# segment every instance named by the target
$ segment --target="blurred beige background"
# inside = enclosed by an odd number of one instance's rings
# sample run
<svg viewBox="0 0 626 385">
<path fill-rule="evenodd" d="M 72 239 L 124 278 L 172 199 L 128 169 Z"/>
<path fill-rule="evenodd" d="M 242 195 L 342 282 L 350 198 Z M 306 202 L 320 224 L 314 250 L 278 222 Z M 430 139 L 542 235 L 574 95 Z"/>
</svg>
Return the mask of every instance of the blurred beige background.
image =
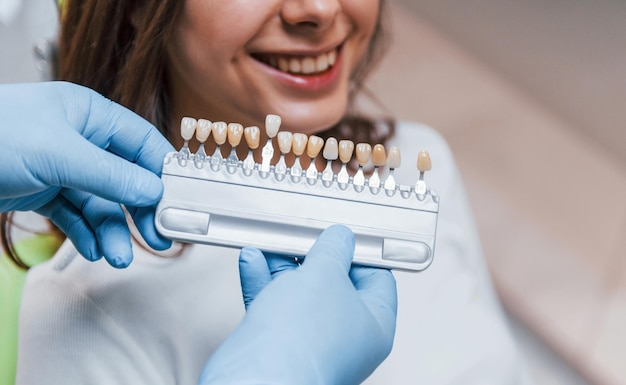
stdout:
<svg viewBox="0 0 626 385">
<path fill-rule="evenodd" d="M 403 119 L 421 121 L 438 129 L 447 138 L 457 158 L 471 198 L 493 279 L 539 384 L 626 384 L 626 333 L 622 332 L 626 319 L 626 161 L 626 2 L 603 0 L 570 1 L 562 0 L 392 0 L 392 22 L 395 38 L 393 47 L 373 81 L 373 90 L 393 114 Z"/>
<path fill-rule="evenodd" d="M 420 121 L 437 128 L 447 138 L 457 158 L 472 201 L 490 268 L 503 303 L 511 319 L 511 324 L 538 384 L 577 384 L 626 385 L 626 333 L 622 332 L 626 319 L 626 177 L 626 2 L 619 0 L 390 0 L 395 42 L 370 86 L 390 111 L 401 119 Z M 54 38 L 56 28 L 53 0 L 0 0 L 0 82 L 34 81 L 46 78 L 45 67 L 33 57 L 34 46 Z"/>
</svg>

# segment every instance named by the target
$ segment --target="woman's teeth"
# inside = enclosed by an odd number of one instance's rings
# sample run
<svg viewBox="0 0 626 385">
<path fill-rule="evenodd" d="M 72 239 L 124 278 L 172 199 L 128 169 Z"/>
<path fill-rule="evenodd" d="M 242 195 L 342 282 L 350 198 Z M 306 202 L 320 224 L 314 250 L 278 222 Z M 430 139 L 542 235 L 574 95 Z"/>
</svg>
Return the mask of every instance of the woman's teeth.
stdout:
<svg viewBox="0 0 626 385">
<path fill-rule="evenodd" d="M 303 74 L 307 75 L 320 73 L 325 71 L 334 65 L 336 59 L 337 49 L 316 56 L 309 56 L 301 57 L 274 55 L 269 56 L 257 57 L 257 59 L 283 72 L 295 74 Z"/>
</svg>

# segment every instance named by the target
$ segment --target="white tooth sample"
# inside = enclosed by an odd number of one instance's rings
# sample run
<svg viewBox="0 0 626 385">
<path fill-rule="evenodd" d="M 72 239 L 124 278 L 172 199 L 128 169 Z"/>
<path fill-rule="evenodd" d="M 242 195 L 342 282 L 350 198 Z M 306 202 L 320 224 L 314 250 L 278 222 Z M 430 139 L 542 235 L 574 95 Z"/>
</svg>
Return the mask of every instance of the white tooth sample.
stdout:
<svg viewBox="0 0 626 385">
<path fill-rule="evenodd" d="M 300 73 L 301 71 L 301 62 L 300 60 L 295 58 L 292 58 L 288 60 L 289 66 L 289 72 L 296 73 Z"/>
<path fill-rule="evenodd" d="M 242 125 L 238 123 L 229 123 L 227 129 L 227 135 L 228 141 L 231 146 L 235 147 L 239 145 L 243 135 L 243 130 L 244 130 Z"/>
<path fill-rule="evenodd" d="M 253 150 L 259 147 L 260 141 L 260 131 L 259 127 L 255 126 L 249 126 L 244 129 L 244 137 L 248 146 L 249 150 L 247 156 L 243 162 L 243 168 L 246 170 L 253 170 L 254 168 L 255 160 L 254 162 Z"/>
<path fill-rule="evenodd" d="M 396 186 L 394 175 L 394 170 L 400 166 L 401 162 L 401 155 L 400 151 L 398 147 L 393 146 L 389 150 L 387 157 L 387 165 L 389 168 L 389 174 L 384 183 L 384 188 L 387 190 L 395 190 Z"/>
<path fill-rule="evenodd" d="M 210 135 L 211 131 L 211 121 L 204 119 L 198 119 L 197 124 L 196 134 L 196 138 L 200 144 L 200 145 L 196 153 L 197 160 L 201 163 L 207 156 L 204 144 L 207 140 Z"/>
<path fill-rule="evenodd" d="M 193 138 L 197 125 L 196 119 L 188 117 L 183 117 L 181 121 L 181 136 L 184 141 L 183 146 L 179 152 L 179 161 L 182 159 L 188 159 L 190 155 L 189 146 L 189 141 Z"/>
<path fill-rule="evenodd" d="M 327 56 L 328 60 L 329 67 L 335 64 L 337 51 L 336 52 L 336 48 L 335 50 L 330 51 Z"/>
<path fill-rule="evenodd" d="M 228 127 L 227 123 L 226 123 L 222 121 L 218 121 L 220 122 L 213 122 L 211 126 L 211 130 L 213 135 L 214 140 L 218 146 L 222 145 L 226 142 L 227 138 L 227 127 Z"/>
<path fill-rule="evenodd" d="M 316 71 L 319 72 L 325 71 L 328 67 L 329 66 L 328 61 L 328 55 L 326 54 L 321 54 L 323 55 L 319 55 L 316 59 Z"/>
<path fill-rule="evenodd" d="M 312 57 L 305 57 L 301 62 L 301 72 L 305 74 L 309 74 L 315 72 L 316 70 L 316 62 L 314 58 Z"/>
<path fill-rule="evenodd" d="M 326 160 L 336 160 L 338 157 L 338 143 L 336 139 L 332 137 L 331 137 L 327 139 L 324 147 L 323 156 Z"/>
<path fill-rule="evenodd" d="M 307 154 L 311 159 L 310 164 L 306 172 L 306 176 L 310 184 L 316 182 L 318 172 L 315 163 L 315 159 L 320 152 L 323 146 L 324 142 L 322 138 L 314 135 L 309 137 L 307 147 Z"/>
<path fill-rule="evenodd" d="M 279 57 L 281 58 L 278 58 L 278 68 L 283 72 L 288 72 L 289 70 L 289 60 L 283 57 Z"/>
<path fill-rule="evenodd" d="M 363 170 L 363 167 L 368 163 L 372 149 L 370 144 L 366 143 L 360 143 L 356 145 L 356 158 L 359 165 L 357 172 L 353 178 L 354 185 L 360 186 L 364 186 L 365 182 L 365 178 Z"/>
<path fill-rule="evenodd" d="M 401 154 L 399 148 L 395 146 L 394 146 L 389 149 L 389 152 L 387 158 L 387 163 L 388 167 L 392 170 L 397 168 L 400 167 L 401 163 Z"/>
<path fill-rule="evenodd" d="M 227 137 L 228 141 L 231 146 L 231 151 L 227 159 L 227 163 L 232 166 L 236 166 L 238 163 L 238 159 L 236 151 L 236 147 L 240 144 L 243 134 L 243 126 L 238 123 L 229 123 L 227 129 Z"/>
<path fill-rule="evenodd" d="M 307 145 L 308 139 L 307 135 L 300 133 L 294 133 L 292 140 L 292 151 L 295 155 L 295 159 L 290 171 L 292 179 L 299 178 L 302 174 L 302 169 L 300 160 L 300 156 L 304 153 Z"/>
<path fill-rule="evenodd" d="M 279 149 L 282 154 L 288 154 L 291 150 L 292 145 L 293 135 L 291 132 L 287 131 L 281 131 L 283 132 L 279 132 L 277 136 Z"/>
<path fill-rule="evenodd" d="M 181 121 L 181 137 L 186 141 L 188 141 L 192 139 L 194 135 L 197 125 L 197 120 L 193 118 L 189 117 L 183 117 Z"/>
<path fill-rule="evenodd" d="M 202 143 L 206 142 L 206 141 L 210 135 L 211 131 L 211 126 L 212 122 L 208 120 L 204 119 L 198 119 L 197 123 L 196 138 L 200 143 Z"/>
<path fill-rule="evenodd" d="M 281 123 L 281 117 L 277 115 L 271 114 L 267 114 L 265 123 L 266 129 L 266 133 L 269 138 L 272 138 L 276 136 L 279 130 Z"/>
<path fill-rule="evenodd" d="M 427 190 L 426 185 L 424 181 L 424 172 L 431 170 L 432 166 L 430 156 L 428 152 L 422 149 L 418 154 L 417 167 L 420 172 L 419 180 L 415 183 L 415 191 L 418 196 L 418 198 L 422 199 Z"/>
<path fill-rule="evenodd" d="M 275 172 L 278 174 L 285 174 L 287 170 L 285 159 L 285 155 L 291 151 L 293 134 L 287 131 L 283 131 L 278 133 L 277 137 L 279 149 L 281 153 L 279 160 L 275 167 Z"/>
<path fill-rule="evenodd" d="M 266 132 L 268 139 L 265 145 L 262 150 L 262 161 L 260 171 L 265 173 L 270 171 L 270 163 L 273 157 L 274 153 L 274 149 L 272 144 L 272 140 L 277 134 L 279 130 L 281 124 L 281 120 L 280 116 L 272 114 L 267 114 L 265 122 Z"/>
<path fill-rule="evenodd" d="M 386 164 L 386 154 L 384 146 L 381 144 L 376 144 L 372 151 L 372 163 L 375 168 L 373 173 L 369 180 L 369 186 L 375 188 L 380 188 L 380 181 L 379 168 L 382 167 Z"/>
<path fill-rule="evenodd" d="M 333 137 L 329 137 L 326 141 L 323 152 L 323 157 L 327 160 L 327 164 L 322 174 L 322 180 L 327 181 L 333 181 L 332 161 L 337 159 L 339 150 L 338 148 L 338 144 L 337 140 Z"/>
<path fill-rule="evenodd" d="M 341 171 L 338 174 L 337 181 L 344 184 L 349 182 L 349 175 L 347 171 L 347 165 L 351 160 L 354 149 L 354 143 L 349 140 L 341 140 L 339 143 L 339 157 L 342 163 Z"/>
</svg>

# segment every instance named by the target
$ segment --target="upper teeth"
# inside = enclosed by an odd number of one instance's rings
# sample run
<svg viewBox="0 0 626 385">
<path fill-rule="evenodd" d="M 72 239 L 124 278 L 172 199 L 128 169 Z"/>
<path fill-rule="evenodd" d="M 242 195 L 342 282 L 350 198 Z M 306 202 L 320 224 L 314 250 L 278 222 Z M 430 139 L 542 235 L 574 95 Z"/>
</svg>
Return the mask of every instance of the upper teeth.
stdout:
<svg viewBox="0 0 626 385">
<path fill-rule="evenodd" d="M 337 53 L 336 48 L 330 51 L 316 56 L 295 57 L 281 56 L 269 56 L 271 57 L 260 59 L 273 67 L 278 69 L 281 71 L 296 74 L 311 74 L 325 71 L 335 63 Z"/>
</svg>

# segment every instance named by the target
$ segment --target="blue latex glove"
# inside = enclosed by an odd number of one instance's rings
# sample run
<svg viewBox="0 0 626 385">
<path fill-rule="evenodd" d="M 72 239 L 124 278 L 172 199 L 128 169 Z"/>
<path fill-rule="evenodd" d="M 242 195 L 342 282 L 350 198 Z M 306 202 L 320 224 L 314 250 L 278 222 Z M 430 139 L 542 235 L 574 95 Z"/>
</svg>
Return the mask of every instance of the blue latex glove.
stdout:
<svg viewBox="0 0 626 385">
<path fill-rule="evenodd" d="M 336 224 L 322 233 L 299 268 L 292 259 L 269 255 L 266 260 L 258 249 L 244 248 L 240 256 L 240 273 L 247 312 L 242 322 L 212 356 L 205 367 L 199 382 L 203 385 L 214 384 L 357 384 L 366 379 L 391 351 L 395 329 L 397 302 L 395 281 L 390 271 L 383 269 L 351 266 L 354 249 L 354 236 L 348 228 Z"/>
<path fill-rule="evenodd" d="M 81 254 L 91 261 L 104 257 L 114 267 L 126 267 L 132 260 L 130 234 L 120 202 L 126 206 L 147 243 L 155 249 L 165 249 L 172 243 L 159 237 L 153 224 L 154 206 L 162 195 L 163 187 L 159 177 L 164 155 L 173 148 L 152 125 L 129 110 L 84 87 L 64 82 L 0 85 L 0 211 L 21 210 L 33 210 L 49 218 L 70 238 Z"/>
</svg>

